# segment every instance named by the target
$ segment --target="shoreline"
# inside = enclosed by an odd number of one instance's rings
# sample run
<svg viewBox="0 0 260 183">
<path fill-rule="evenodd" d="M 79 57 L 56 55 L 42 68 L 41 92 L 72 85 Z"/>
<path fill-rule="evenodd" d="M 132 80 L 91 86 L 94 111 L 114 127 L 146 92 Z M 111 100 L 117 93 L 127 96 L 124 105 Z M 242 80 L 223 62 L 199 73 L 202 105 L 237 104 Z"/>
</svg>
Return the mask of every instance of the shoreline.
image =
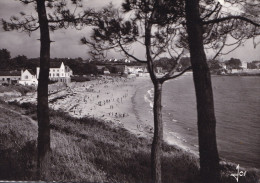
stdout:
<svg viewBox="0 0 260 183">
<path fill-rule="evenodd" d="M 108 123 L 112 123 L 114 125 L 123 127 L 139 137 L 152 138 L 153 132 L 153 122 L 153 118 L 151 119 L 144 120 L 142 114 L 140 117 L 140 112 L 136 109 L 137 91 L 139 87 L 150 81 L 147 77 L 127 78 L 117 78 L 105 77 L 99 80 L 93 80 L 79 83 L 73 82 L 69 84 L 69 87 L 65 87 L 60 83 L 49 86 L 49 107 L 54 110 L 60 110 L 76 118 L 81 118 L 88 117 L 102 120 Z M 19 103 L 29 103 L 36 104 L 37 93 L 36 92 L 29 95 L 16 97 L 8 101 L 15 101 Z M 167 143 L 194 155 L 197 154 L 190 151 L 178 142 L 178 138 L 168 138 L 169 135 L 164 134 L 164 141 Z M 145 101 L 143 95 L 138 99 Z M 151 111 L 150 106 L 146 108 Z"/>
<path fill-rule="evenodd" d="M 116 126 L 123 127 L 138 137 L 152 138 L 153 130 L 151 121 L 142 120 L 143 115 L 139 117 L 138 110 L 135 105 L 135 100 L 141 100 L 140 98 L 136 99 L 136 95 L 140 95 L 137 91 L 139 87 L 149 80 L 148 78 L 137 78 L 133 79 L 117 78 L 110 78 L 110 77 L 103 80 L 96 80 L 80 83 L 71 83 L 70 89 L 66 89 L 50 95 L 50 108 L 63 111 L 67 113 L 71 116 L 77 118 L 91 117 L 102 120 Z M 188 145 L 181 141 L 181 136 L 176 136 L 173 132 L 169 132 L 169 130 L 164 130 L 164 141 L 170 145 L 172 145 L 188 153 L 193 155 L 197 158 L 199 158 L 199 152 L 191 150 Z M 29 102 L 34 103 L 33 99 L 36 103 L 36 93 L 34 97 L 28 96 L 22 96 L 20 102 Z M 221 161 L 232 163 L 229 160 L 221 158 Z M 144 96 L 140 96 L 141 97 L 144 101 Z"/>
<path fill-rule="evenodd" d="M 138 136 L 151 138 L 151 128 L 143 123 L 137 116 L 134 108 L 133 103 L 137 89 L 148 78 L 124 78 L 118 77 L 114 78 L 110 77 L 105 77 L 99 80 L 95 80 L 79 83 L 74 82 L 69 84 L 67 88 L 63 86 L 60 91 L 56 85 L 50 85 L 49 90 L 49 107 L 54 110 L 60 110 L 76 118 L 81 118 L 88 117 L 102 120 L 125 128 Z M 16 97 L 7 101 L 15 101 L 19 103 L 28 103 L 36 104 L 37 92 L 30 95 Z M 57 85 L 62 85 L 58 83 Z"/>
<path fill-rule="evenodd" d="M 65 113 L 60 111 L 52 111 L 51 144 L 52 149 L 51 154 L 51 165 L 50 176 L 47 177 L 49 181 L 80 182 L 78 181 L 97 182 L 150 182 L 150 162 L 151 140 L 144 138 L 140 138 L 121 127 L 115 127 L 111 124 L 106 124 L 100 120 L 85 118 L 79 119 L 72 117 Z M 4 119 L 8 116 L 8 123 L 4 120 L 0 123 L 3 128 L 0 134 L 5 140 L 5 146 L 14 148 L 14 151 L 10 151 L 11 148 L 1 148 L 6 152 L 2 158 L 6 162 L 12 162 L 13 166 L 6 170 L 9 176 L 1 179 L 10 180 L 35 180 L 36 160 L 37 160 L 36 153 L 37 131 L 37 125 L 32 125 L 30 121 L 15 113 L 11 112 L 15 110 L 21 113 L 29 109 L 28 118 L 35 116 L 35 105 L 20 106 L 4 104 L 3 102 L 4 110 L 2 110 L 1 118 Z M 199 160 L 190 154 L 164 143 L 162 150 L 162 164 L 163 182 L 171 182 L 175 180 L 178 182 L 189 182 L 194 179 L 195 183 L 199 182 Z M 222 182 L 232 182 L 235 180 L 230 178 L 230 174 L 236 172 L 236 165 L 220 161 Z M 259 172 L 253 169 L 245 169 L 241 167 L 241 170 L 249 172 L 246 175 L 246 182 L 256 182 L 253 180 L 259 180 Z M 24 162 L 31 162 L 33 166 L 24 166 Z M 16 136 L 9 132 L 12 131 L 20 135 Z M 24 159 L 16 158 L 18 155 Z M 25 167 L 21 171 L 19 167 Z M 20 176 L 16 176 L 19 171 Z M 5 172 L 2 172 L 2 178 Z"/>
<path fill-rule="evenodd" d="M 136 117 L 144 128 L 153 129 L 154 124 L 153 123 L 153 102 L 154 90 L 152 85 L 153 84 L 149 85 L 148 84 L 143 86 L 146 88 L 146 92 L 142 89 L 136 91 L 137 95 L 133 101 L 134 102 L 133 106 L 135 113 Z M 167 123 L 169 122 L 163 121 L 164 125 L 164 133 L 163 138 L 164 142 L 175 147 L 184 151 L 191 154 L 197 158 L 199 158 L 199 152 L 192 149 L 185 139 L 184 139 L 183 135 L 171 130 L 167 128 Z M 143 101 L 144 105 L 140 102 L 138 101 Z M 149 80 L 145 80 L 147 84 L 147 81 L 152 82 Z M 163 111 L 163 115 L 166 115 L 164 111 Z M 164 107 L 163 105 L 163 110 L 164 110 L 165 105 Z M 151 133 L 151 139 L 152 137 L 152 133 Z M 141 113 L 144 112 L 143 114 Z M 144 108 L 145 105 L 145 109 Z"/>
</svg>

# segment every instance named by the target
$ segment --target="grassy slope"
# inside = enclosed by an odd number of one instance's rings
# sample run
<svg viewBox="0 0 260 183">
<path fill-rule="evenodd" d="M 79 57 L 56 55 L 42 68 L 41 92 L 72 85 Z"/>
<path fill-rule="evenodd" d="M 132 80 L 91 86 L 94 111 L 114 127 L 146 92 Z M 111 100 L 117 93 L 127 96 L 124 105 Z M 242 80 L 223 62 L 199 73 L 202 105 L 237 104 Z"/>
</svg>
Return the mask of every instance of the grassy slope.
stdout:
<svg viewBox="0 0 260 183">
<path fill-rule="evenodd" d="M 51 111 L 51 142 L 52 150 L 48 180 L 82 182 L 151 182 L 150 175 L 150 154 L 151 142 L 149 139 L 139 138 L 120 127 L 109 124 L 93 119 L 74 119 L 61 112 L 57 112 Z M 0 113 L 0 179 L 17 180 L 35 180 L 35 171 L 37 127 L 28 120 L 18 115 L 3 109 Z M 198 160 L 186 153 L 171 146 L 164 144 L 163 149 L 164 150 L 162 160 L 163 182 L 170 182 L 175 183 L 183 182 L 192 183 L 199 182 Z M 234 178 L 229 176 L 229 171 L 235 172 L 234 167 L 227 165 L 222 167 L 227 175 L 223 178 L 223 182 L 236 182 Z M 255 173 L 249 172 L 246 178 L 240 178 L 239 182 L 256 182 Z M 35 117 L 35 107 L 28 105 L 24 105 L 27 109 L 27 114 Z M 21 107 L 0 103 L 8 108 L 13 108 L 17 111 L 22 111 Z"/>
<path fill-rule="evenodd" d="M 0 91 L 1 93 L 6 92 L 10 92 L 15 91 L 21 93 L 21 95 L 25 95 L 26 93 L 35 91 L 36 90 L 35 87 L 28 86 L 18 85 L 12 85 L 4 86 L 0 85 Z"/>
</svg>

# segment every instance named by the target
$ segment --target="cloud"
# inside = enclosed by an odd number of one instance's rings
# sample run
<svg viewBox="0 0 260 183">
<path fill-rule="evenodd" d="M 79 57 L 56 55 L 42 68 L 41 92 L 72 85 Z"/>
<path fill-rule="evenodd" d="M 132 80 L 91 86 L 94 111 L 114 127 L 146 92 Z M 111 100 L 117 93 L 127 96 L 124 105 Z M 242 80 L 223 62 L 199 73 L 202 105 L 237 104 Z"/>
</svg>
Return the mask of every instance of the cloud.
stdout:
<svg viewBox="0 0 260 183">
<path fill-rule="evenodd" d="M 80 31 L 75 31 L 77 30 L 69 28 L 56 31 L 53 33 L 51 33 L 51 40 L 56 41 L 51 44 L 51 57 L 67 57 L 74 58 L 76 57 L 89 58 L 88 51 L 88 47 L 80 44 L 80 38 L 84 36 L 87 37 L 91 34 L 88 27 Z M 11 52 L 11 56 L 14 57 L 18 55 L 25 55 L 30 58 L 39 57 L 40 51 L 39 31 L 33 32 L 30 37 L 25 33 L 20 33 L 16 31 L 6 32 L 0 27 L 0 49 L 5 48 Z M 13 15 L 18 15 L 20 11 L 25 11 L 30 14 L 34 12 L 33 6 L 26 6 L 22 5 L 17 1 L 6 1 L 0 0 L 0 18 L 9 19 Z M 254 50 L 251 42 L 247 41 L 244 47 L 241 47 L 234 52 L 224 57 L 224 59 L 228 59 L 232 57 L 240 58 L 245 61 L 260 60 L 260 45 Z M 110 0 L 83 0 L 85 7 L 96 9 L 100 8 L 109 4 Z M 137 44 L 132 46 L 131 52 L 137 57 L 141 59 L 145 59 L 145 51 L 143 47 Z M 125 56 L 118 52 L 113 51 L 108 54 L 108 58 L 125 58 Z M 117 7 L 120 8 L 123 1 L 121 0 L 112 0 L 113 4 Z"/>
</svg>

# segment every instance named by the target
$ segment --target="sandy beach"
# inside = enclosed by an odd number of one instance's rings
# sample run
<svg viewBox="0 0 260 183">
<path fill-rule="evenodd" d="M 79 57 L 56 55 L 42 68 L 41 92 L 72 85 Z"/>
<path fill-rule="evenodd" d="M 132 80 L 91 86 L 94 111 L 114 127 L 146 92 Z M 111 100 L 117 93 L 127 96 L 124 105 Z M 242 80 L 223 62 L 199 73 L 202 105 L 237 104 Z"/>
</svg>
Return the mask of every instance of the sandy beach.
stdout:
<svg viewBox="0 0 260 183">
<path fill-rule="evenodd" d="M 100 119 L 112 126 L 116 127 L 118 126 L 123 127 L 132 133 L 138 136 L 151 138 L 153 130 L 152 108 L 151 104 L 153 96 L 152 84 L 150 82 L 149 78 L 141 77 L 133 78 L 107 77 L 103 77 L 95 80 L 84 82 L 72 82 L 67 86 L 61 83 L 57 83 L 49 86 L 49 105 L 51 109 L 63 111 L 76 118 L 82 118 L 86 117 L 91 118 Z M 184 80 L 177 80 L 171 83 L 165 85 L 163 102 L 164 132 L 164 141 L 194 155 L 199 158 L 198 150 L 196 128 L 196 116 L 194 108 L 195 104 L 193 90 L 189 90 L 188 93 L 183 92 L 187 87 L 192 85 L 192 77 L 188 77 Z M 27 95 L 15 97 L 11 100 L 21 103 L 29 102 L 36 104 L 36 93 L 31 93 Z M 224 158 L 233 160 L 235 162 L 243 163 L 249 167 L 255 167 L 255 162 L 249 163 L 241 161 L 237 158 L 232 156 L 232 153 L 226 152 Z M 223 78 L 215 78 L 218 86 L 222 86 Z M 229 80 L 239 79 L 240 78 L 224 78 L 228 85 Z M 220 145 L 224 146 L 229 143 L 225 141 L 220 141 Z M 217 94 L 219 101 L 222 97 L 223 91 Z M 251 153 L 252 158 L 256 153 Z M 252 102 L 247 104 L 251 106 Z M 246 150 L 245 153 L 250 153 Z M 221 153 L 223 149 L 220 148 Z"/>
<path fill-rule="evenodd" d="M 86 82 L 79 83 L 73 82 L 68 84 L 67 87 L 61 83 L 58 83 L 54 85 L 50 85 L 49 90 L 49 107 L 55 110 L 60 110 L 66 112 L 72 116 L 77 118 L 90 117 L 103 120 L 107 122 L 110 122 L 117 126 L 121 126 L 127 129 L 133 133 L 139 136 L 143 136 L 148 137 L 152 132 L 152 127 L 145 124 L 141 124 L 140 120 L 138 120 L 133 108 L 133 98 L 135 94 L 137 87 L 141 86 L 143 82 L 147 81 L 147 78 L 133 78 L 111 77 L 102 77 L 102 78 Z M 21 103 L 28 102 L 32 103 L 36 103 L 36 93 L 26 96 L 15 98 L 15 100 Z"/>
</svg>

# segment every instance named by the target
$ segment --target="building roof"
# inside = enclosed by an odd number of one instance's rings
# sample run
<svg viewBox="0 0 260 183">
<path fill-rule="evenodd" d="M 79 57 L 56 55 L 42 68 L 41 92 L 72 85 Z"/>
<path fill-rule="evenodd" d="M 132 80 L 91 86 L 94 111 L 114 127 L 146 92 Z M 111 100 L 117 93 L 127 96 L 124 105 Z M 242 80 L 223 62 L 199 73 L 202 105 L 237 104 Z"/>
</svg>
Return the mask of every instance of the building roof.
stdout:
<svg viewBox="0 0 260 183">
<path fill-rule="evenodd" d="M 50 68 L 60 68 L 62 63 L 63 62 L 50 62 Z"/>
<path fill-rule="evenodd" d="M 37 75 L 36 74 L 32 69 L 26 69 L 24 70 L 28 70 L 29 73 L 33 75 Z"/>
<path fill-rule="evenodd" d="M 21 72 L 19 71 L 0 71 L 0 76 L 21 76 Z"/>
<path fill-rule="evenodd" d="M 65 66 L 65 71 L 68 72 L 72 71 L 72 70 L 69 66 L 65 65 L 64 62 L 60 61 L 56 61 L 54 62 L 50 62 L 50 69 L 59 69 L 61 66 L 63 62 L 64 66 Z M 37 68 L 39 68 L 38 66 Z"/>
<path fill-rule="evenodd" d="M 65 65 L 65 71 L 68 72 L 72 71 L 72 69 L 70 67 Z"/>
</svg>

